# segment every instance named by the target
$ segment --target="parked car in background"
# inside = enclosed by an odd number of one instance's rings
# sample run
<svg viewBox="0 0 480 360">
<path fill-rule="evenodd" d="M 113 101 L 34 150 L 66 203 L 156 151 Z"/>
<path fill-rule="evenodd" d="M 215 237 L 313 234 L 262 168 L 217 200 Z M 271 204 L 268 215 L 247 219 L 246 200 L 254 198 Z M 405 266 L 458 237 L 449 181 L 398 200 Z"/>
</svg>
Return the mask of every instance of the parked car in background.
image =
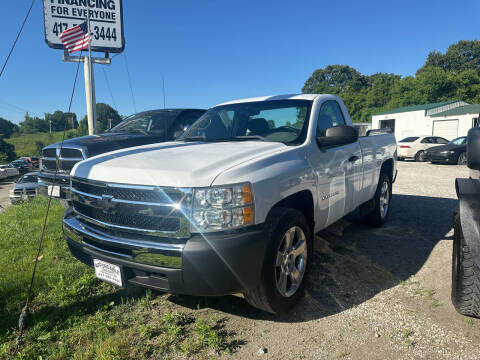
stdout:
<svg viewBox="0 0 480 360">
<path fill-rule="evenodd" d="M 17 180 L 14 186 L 10 191 L 10 200 L 12 204 L 20 202 L 31 199 L 37 195 L 38 183 L 38 172 L 32 172 L 24 175 Z"/>
<path fill-rule="evenodd" d="M 161 109 L 138 113 L 126 118 L 119 124 L 107 132 L 99 135 L 87 136 L 65 140 L 60 154 L 60 142 L 45 147 L 42 152 L 41 165 L 39 177 L 39 193 L 45 195 L 52 193 L 53 197 L 61 199 L 64 206 L 68 205 L 70 181 L 70 171 L 77 162 L 110 151 L 142 145 L 170 141 L 182 134 L 187 127 L 194 123 L 206 110 L 200 109 Z M 54 182 L 54 172 L 58 164 L 58 171 Z"/>
<path fill-rule="evenodd" d="M 435 146 L 448 144 L 446 143 L 450 142 L 444 138 L 436 136 L 411 136 L 403 139 L 397 143 L 397 151 L 399 160 L 408 159 L 408 158 L 413 159 L 418 162 L 428 161 L 425 156 L 425 152 L 430 148 Z"/>
<path fill-rule="evenodd" d="M 459 313 L 468 316 L 480 318 L 480 127 L 470 129 L 468 134 L 467 145 L 467 163 L 471 171 L 469 178 L 456 179 L 456 189 L 459 200 L 459 208 L 453 215 L 454 231 L 452 263 L 452 289 L 451 296 L 453 304 Z"/>
<path fill-rule="evenodd" d="M 16 177 L 20 175 L 20 173 L 18 169 L 12 165 L 0 165 L 0 171 L 4 171 L 6 174 L 7 175 L 6 178 L 11 178 Z"/>
<path fill-rule="evenodd" d="M 0 180 L 3 180 L 8 178 L 7 171 L 5 169 L 1 169 L 0 167 Z"/>
<path fill-rule="evenodd" d="M 267 312 L 280 313 L 292 307 L 303 293 L 307 268 L 312 261 L 313 235 L 359 207 L 366 222 L 378 227 L 384 224 L 390 211 L 393 185 L 396 175 L 396 142 L 392 133 L 372 132 L 370 136 L 359 137 L 342 100 L 334 95 L 301 94 L 245 99 L 221 104 L 209 110 L 176 141 L 119 150 L 77 163 L 72 171 L 71 208 L 65 212 L 63 223 L 64 234 L 73 256 L 95 268 L 98 278 L 120 286 L 137 285 L 175 293 L 204 296 L 243 293 L 250 304 Z"/>
<path fill-rule="evenodd" d="M 467 165 L 467 137 L 463 136 L 455 139 L 444 145 L 436 146 L 430 148 L 426 150 L 425 155 L 425 160 L 434 163 L 451 163 L 461 165 Z"/>
<path fill-rule="evenodd" d="M 19 159 L 24 159 L 32 164 L 32 167 L 35 169 L 39 167 L 39 163 L 40 159 L 39 157 L 22 157 Z"/>
<path fill-rule="evenodd" d="M 17 168 L 18 169 L 20 174 L 25 174 L 32 171 L 34 169 L 33 168 L 32 164 L 28 161 L 24 159 L 21 159 L 13 161 L 8 165 L 11 165 Z"/>
</svg>

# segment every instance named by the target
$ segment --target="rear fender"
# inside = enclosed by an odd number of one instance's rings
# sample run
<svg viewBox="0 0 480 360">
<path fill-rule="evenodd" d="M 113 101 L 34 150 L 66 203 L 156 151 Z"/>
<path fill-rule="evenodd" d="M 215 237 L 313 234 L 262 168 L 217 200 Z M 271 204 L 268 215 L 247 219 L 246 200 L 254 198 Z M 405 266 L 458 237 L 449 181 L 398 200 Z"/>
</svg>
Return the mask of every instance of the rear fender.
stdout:
<svg viewBox="0 0 480 360">
<path fill-rule="evenodd" d="M 459 211 L 461 228 L 465 242 L 468 246 L 473 256 L 473 260 L 480 269 L 480 181 L 471 179 L 456 179 L 456 189 L 459 200 Z"/>
</svg>

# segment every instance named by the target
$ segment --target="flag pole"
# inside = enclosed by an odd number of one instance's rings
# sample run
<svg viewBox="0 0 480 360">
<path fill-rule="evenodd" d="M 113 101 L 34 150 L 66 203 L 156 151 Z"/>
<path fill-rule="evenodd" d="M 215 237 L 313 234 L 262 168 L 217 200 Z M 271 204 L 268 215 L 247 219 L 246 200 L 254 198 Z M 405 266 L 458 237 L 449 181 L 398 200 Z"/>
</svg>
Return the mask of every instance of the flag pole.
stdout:
<svg viewBox="0 0 480 360">
<path fill-rule="evenodd" d="M 89 37 L 88 46 L 88 56 L 85 57 L 84 62 L 85 83 L 87 108 L 88 128 L 89 135 L 94 135 L 96 128 L 96 102 L 95 95 L 94 76 L 92 60 L 91 55 L 91 41 L 90 10 L 89 3 L 87 0 L 86 4 L 87 10 L 87 25 Z"/>
</svg>

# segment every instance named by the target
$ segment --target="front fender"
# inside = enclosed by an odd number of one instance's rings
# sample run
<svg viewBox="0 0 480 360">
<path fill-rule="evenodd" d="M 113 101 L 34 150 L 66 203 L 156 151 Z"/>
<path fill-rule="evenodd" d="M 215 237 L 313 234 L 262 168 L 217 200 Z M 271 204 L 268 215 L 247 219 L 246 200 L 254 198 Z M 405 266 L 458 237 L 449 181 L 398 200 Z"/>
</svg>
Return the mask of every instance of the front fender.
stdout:
<svg viewBox="0 0 480 360">
<path fill-rule="evenodd" d="M 469 248 L 473 256 L 473 260 L 480 269 L 480 181 L 471 179 L 456 179 L 456 189 L 459 200 L 459 210 L 461 229 L 466 244 Z"/>
</svg>

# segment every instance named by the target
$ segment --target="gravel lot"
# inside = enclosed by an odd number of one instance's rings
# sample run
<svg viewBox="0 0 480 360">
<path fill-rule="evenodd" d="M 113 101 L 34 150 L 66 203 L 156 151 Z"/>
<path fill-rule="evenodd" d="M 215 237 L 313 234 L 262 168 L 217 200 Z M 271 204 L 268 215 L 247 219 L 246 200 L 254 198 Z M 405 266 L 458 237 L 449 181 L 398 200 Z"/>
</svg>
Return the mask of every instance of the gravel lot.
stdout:
<svg viewBox="0 0 480 360">
<path fill-rule="evenodd" d="M 14 185 L 14 180 L 8 179 L 10 180 L 6 180 L 0 181 L 0 212 L 2 212 L 6 207 L 10 205 L 9 192 L 13 187 Z"/>
<path fill-rule="evenodd" d="M 229 359 L 441 359 L 480 359 L 480 320 L 463 317 L 455 312 L 450 300 L 452 237 L 451 216 L 457 205 L 454 183 L 456 177 L 469 177 L 467 167 L 409 162 L 400 162 L 398 178 L 395 184 L 389 221 L 382 229 L 372 229 L 362 224 L 356 212 L 316 236 L 314 256 L 310 265 L 306 294 L 293 311 L 281 317 L 274 317 L 249 307 L 240 295 L 210 298 L 157 294 L 173 310 L 194 313 L 199 316 L 214 316 L 222 321 L 234 346 L 233 354 L 224 356 Z M 0 186 L 0 206 L 8 205 L 8 191 L 13 185 L 4 181 Z"/>
<path fill-rule="evenodd" d="M 258 358 L 277 359 L 480 359 L 480 320 L 463 317 L 455 312 L 450 300 L 452 234 L 451 215 L 457 204 L 454 183 L 456 177 L 468 177 L 467 167 L 408 162 L 400 162 L 398 179 L 394 186 L 394 194 L 389 222 L 382 229 L 373 229 L 363 225 L 355 213 L 316 236 L 316 250 L 310 270 L 306 296 L 291 313 L 279 318 L 275 318 L 250 308 L 240 296 L 217 298 L 201 298 L 166 295 L 169 301 L 176 303 L 183 309 L 211 312 L 226 319 L 227 326 L 234 331 L 239 346 L 232 358 L 247 359 Z"/>
</svg>

